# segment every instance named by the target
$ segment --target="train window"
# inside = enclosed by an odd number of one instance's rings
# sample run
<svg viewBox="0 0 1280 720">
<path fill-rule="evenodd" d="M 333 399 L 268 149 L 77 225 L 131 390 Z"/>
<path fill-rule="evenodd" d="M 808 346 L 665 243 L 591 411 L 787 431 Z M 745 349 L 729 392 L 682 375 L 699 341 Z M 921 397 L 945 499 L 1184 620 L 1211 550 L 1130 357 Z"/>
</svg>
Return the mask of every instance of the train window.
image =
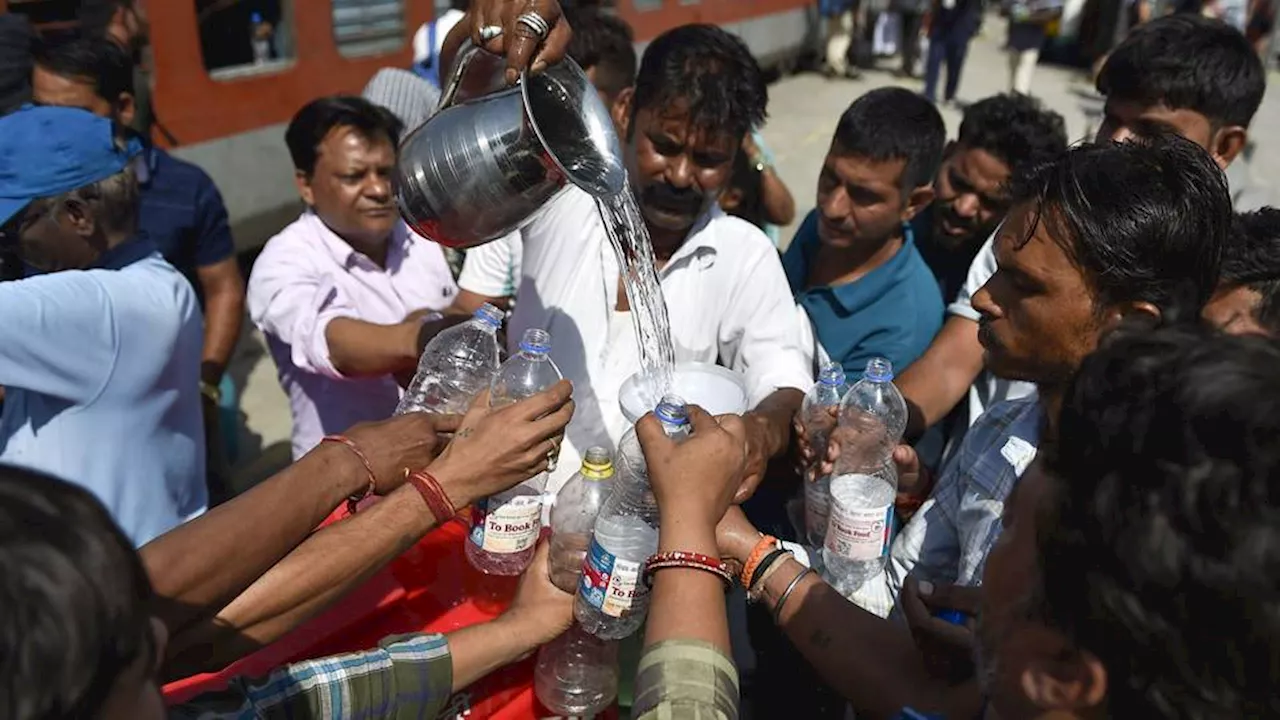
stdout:
<svg viewBox="0 0 1280 720">
<path fill-rule="evenodd" d="M 394 52 L 404 45 L 406 34 L 403 0 L 331 0 L 333 12 L 333 26 L 336 45 L 343 56 L 354 56 Z"/>
<path fill-rule="evenodd" d="M 292 5 L 292 0 L 250 0 L 235 2 L 224 0 L 195 0 L 202 53 L 206 69 L 213 78 L 221 80 L 276 71 L 288 66 L 295 56 Z"/>
<path fill-rule="evenodd" d="M 634 6 L 637 11 L 650 11 L 660 9 L 663 3 L 663 0 L 632 0 Z"/>
</svg>

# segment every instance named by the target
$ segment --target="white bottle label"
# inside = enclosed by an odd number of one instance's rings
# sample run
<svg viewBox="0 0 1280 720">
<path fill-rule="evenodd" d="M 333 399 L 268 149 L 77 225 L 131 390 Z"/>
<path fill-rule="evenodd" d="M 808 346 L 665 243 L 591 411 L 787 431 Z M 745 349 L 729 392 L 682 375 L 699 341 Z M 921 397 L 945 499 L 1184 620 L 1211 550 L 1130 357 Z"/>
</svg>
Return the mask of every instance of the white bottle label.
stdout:
<svg viewBox="0 0 1280 720">
<path fill-rule="evenodd" d="M 881 508 L 848 508 L 834 502 L 825 539 L 825 548 L 839 557 L 852 561 L 870 561 L 888 553 L 892 531 L 893 505 Z"/>
<path fill-rule="evenodd" d="M 585 560 L 579 587 L 579 593 L 587 603 L 611 617 L 623 617 L 637 601 L 645 597 L 649 590 L 641 580 L 641 563 L 619 559 L 593 539 Z"/>
<path fill-rule="evenodd" d="M 497 554 L 512 554 L 526 551 L 536 544 L 541 527 L 542 495 L 519 495 L 505 500 L 495 497 L 475 504 L 473 514 L 473 526 L 471 532 L 471 541 L 486 552 Z"/>
</svg>

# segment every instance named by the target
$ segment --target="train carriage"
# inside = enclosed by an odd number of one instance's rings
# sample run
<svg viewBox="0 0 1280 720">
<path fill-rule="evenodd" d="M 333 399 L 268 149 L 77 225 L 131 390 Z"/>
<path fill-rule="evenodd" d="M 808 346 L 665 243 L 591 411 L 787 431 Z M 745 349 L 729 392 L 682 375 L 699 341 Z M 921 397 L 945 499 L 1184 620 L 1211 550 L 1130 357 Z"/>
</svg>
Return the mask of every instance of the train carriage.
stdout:
<svg viewBox="0 0 1280 720">
<path fill-rule="evenodd" d="M 412 53 L 410 40 L 415 29 L 432 17 L 431 3 L 419 0 L 135 0 L 145 5 L 150 24 L 155 79 L 154 106 L 163 128 L 156 141 L 209 172 L 224 195 L 239 247 L 251 250 L 296 216 L 299 208 L 290 161 L 283 139 L 285 124 L 300 106 L 319 95 L 359 91 L 378 69 L 388 66 L 408 67 Z M 763 65 L 788 71 L 813 44 L 818 24 L 813 0 L 617 0 L 617 12 L 634 27 L 638 51 L 663 31 L 688 22 L 716 23 L 741 36 Z M 73 30 L 76 0 L 0 0 L 0 11 L 24 12 L 44 35 Z M 269 38 L 269 52 L 254 52 L 253 37 Z"/>
</svg>

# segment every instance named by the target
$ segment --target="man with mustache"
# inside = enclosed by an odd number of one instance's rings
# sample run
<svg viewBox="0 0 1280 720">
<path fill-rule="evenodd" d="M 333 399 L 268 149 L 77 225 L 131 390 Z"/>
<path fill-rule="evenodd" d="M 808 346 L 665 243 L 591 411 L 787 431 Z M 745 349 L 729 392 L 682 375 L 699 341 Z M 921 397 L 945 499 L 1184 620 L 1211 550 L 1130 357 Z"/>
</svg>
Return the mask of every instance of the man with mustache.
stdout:
<svg viewBox="0 0 1280 720">
<path fill-rule="evenodd" d="M 782 260 L 792 290 L 813 325 L 818 350 L 842 366 L 851 378 L 860 377 L 869 358 L 882 355 L 900 369 L 916 359 L 927 347 L 941 325 L 942 300 L 932 276 L 916 248 L 911 220 L 934 200 L 932 183 L 940 161 L 947 130 L 934 104 L 902 88 L 882 88 L 868 92 L 853 103 L 841 117 L 817 183 L 817 208 L 807 216 Z"/>
<path fill-rule="evenodd" d="M 630 181 L 649 235 L 668 312 L 676 361 L 717 362 L 744 373 L 752 411 L 746 414 L 749 468 L 742 496 L 748 496 L 770 458 L 788 446 L 790 420 L 812 379 L 801 342 L 794 304 L 774 246 L 758 228 L 722 212 L 718 201 L 728 182 L 744 136 L 765 120 L 768 88 L 759 67 L 742 40 L 712 25 L 690 25 L 670 30 L 648 45 L 633 87 L 622 90 L 610 109 L 622 139 Z M 554 493 L 578 467 L 581 453 L 593 445 L 615 446 L 628 426 L 617 401 L 621 383 L 640 370 L 640 351 L 618 265 L 593 198 L 573 187 L 544 207 L 522 231 L 522 261 L 508 337 L 517 340 L 527 328 L 545 328 L 553 337 L 552 356 L 566 378 L 574 382 L 577 407 L 548 490 Z M 498 303 L 507 264 L 495 262 L 493 275 L 483 287 L 463 281 L 479 298 Z M 476 278 L 471 268 L 485 248 L 469 253 L 463 278 Z"/>
<path fill-rule="evenodd" d="M 294 164 L 299 193 L 307 208 L 300 217 L 269 241 L 254 265 L 247 290 L 250 317 L 267 338 L 281 384 L 291 400 L 293 458 L 300 458 L 326 436 L 361 422 L 383 419 L 393 414 L 401 393 L 395 374 L 413 372 L 426 339 L 463 316 L 442 317 L 437 311 L 450 307 L 457 290 L 440 246 L 415 235 L 401 220 L 392 198 L 391 179 L 401 125 L 393 114 L 359 97 L 336 96 L 317 99 L 297 111 L 285 134 Z"/>
</svg>

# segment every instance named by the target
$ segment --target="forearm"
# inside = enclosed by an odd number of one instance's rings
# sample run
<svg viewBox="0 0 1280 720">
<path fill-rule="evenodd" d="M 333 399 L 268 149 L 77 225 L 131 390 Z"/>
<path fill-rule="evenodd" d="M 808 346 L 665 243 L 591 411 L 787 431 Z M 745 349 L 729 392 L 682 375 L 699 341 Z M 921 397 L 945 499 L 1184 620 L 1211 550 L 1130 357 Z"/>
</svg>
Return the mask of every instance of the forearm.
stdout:
<svg viewBox="0 0 1280 720">
<path fill-rule="evenodd" d="M 201 377 L 203 381 L 216 386 L 221 380 L 238 341 L 245 310 L 245 298 L 243 282 L 237 288 L 222 288 L 218 292 L 206 295 L 204 349 L 202 358 Z"/>
<path fill-rule="evenodd" d="M 153 615 L 159 617 L 175 637 L 194 621 L 219 610 L 301 543 L 345 498 L 359 491 L 367 481 L 366 470 L 348 449 L 326 443 L 275 476 L 230 501 L 148 543 L 139 551 L 155 592 Z"/>
<path fill-rule="evenodd" d="M 533 633 L 526 629 L 524 624 L 507 616 L 501 616 L 492 621 L 470 626 L 449 634 L 448 641 L 453 662 L 452 689 L 455 693 L 494 671 L 519 660 L 536 649 L 538 645 Z"/>
<path fill-rule="evenodd" d="M 780 627 L 792 643 L 828 683 L 850 702 L 861 717 L 893 717 L 905 706 L 928 711 L 939 706 L 941 689 L 927 673 L 905 625 L 880 618 L 852 604 L 814 573 L 809 573 L 792 591 L 782 609 Z M 783 567 L 769 576 L 765 583 L 763 605 L 775 609 L 781 597 L 803 568 L 797 561 L 787 558 Z M 874 648 L 876 652 L 850 652 L 850 648 Z"/>
<path fill-rule="evenodd" d="M 420 322 L 404 322 L 391 325 L 382 325 L 344 317 L 330 320 L 324 330 L 332 365 L 345 376 L 356 377 L 385 375 L 414 369 L 418 360 Z"/>
<path fill-rule="evenodd" d="M 645 638 L 646 648 L 670 639 L 699 640 L 712 644 L 727 656 L 731 657 L 723 582 L 715 575 L 698 569 L 663 569 L 655 574 Z M 719 558 L 714 528 L 700 527 L 677 516 L 664 522 L 660 533 L 659 552 L 679 551 L 694 552 Z"/>
<path fill-rule="evenodd" d="M 326 527 L 309 538 L 213 616 L 172 637 L 166 671 L 172 678 L 215 670 L 271 642 L 324 611 L 399 556 L 439 523 L 416 490 L 407 484 L 348 519 Z"/>
<path fill-rule="evenodd" d="M 911 364 L 895 381 L 909 408 L 909 420 L 905 437 L 912 442 L 932 425 L 947 415 L 964 397 L 984 367 L 982 347 L 977 338 L 977 323 L 964 317 L 950 316 L 924 355 Z"/>
<path fill-rule="evenodd" d="M 794 198 L 785 184 L 772 167 L 766 166 L 761 175 L 761 195 L 767 219 L 770 223 L 781 226 L 789 225 L 795 218 L 796 210 Z"/>
<path fill-rule="evenodd" d="M 804 397 L 802 392 L 793 388 L 785 388 L 776 391 L 767 397 L 748 414 L 748 420 L 754 423 L 762 431 L 767 441 L 768 457 L 774 457 L 785 451 L 789 444 L 792 420 L 799 409 Z"/>
</svg>

